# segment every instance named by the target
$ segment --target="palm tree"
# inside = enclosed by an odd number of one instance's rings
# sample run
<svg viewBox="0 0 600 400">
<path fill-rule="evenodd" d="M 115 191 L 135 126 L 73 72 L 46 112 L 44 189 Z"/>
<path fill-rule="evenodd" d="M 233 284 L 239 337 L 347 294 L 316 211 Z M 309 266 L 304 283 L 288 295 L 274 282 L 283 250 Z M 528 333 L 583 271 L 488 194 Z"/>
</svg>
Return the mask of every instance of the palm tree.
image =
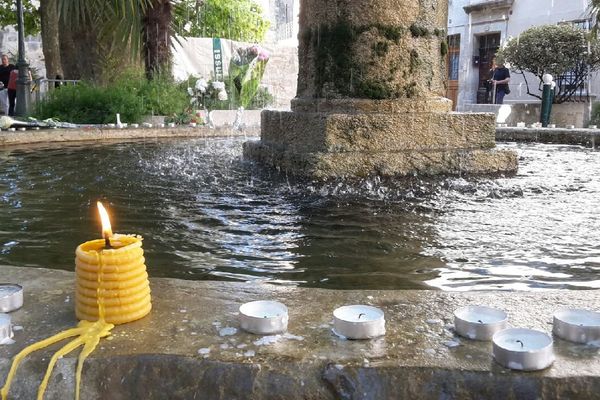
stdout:
<svg viewBox="0 0 600 400">
<path fill-rule="evenodd" d="M 150 6 L 146 8 L 142 20 L 142 40 L 146 74 L 149 79 L 161 73 L 169 74 L 171 57 L 170 55 L 172 31 L 171 27 L 172 13 L 172 0 L 152 0 Z"/>
<path fill-rule="evenodd" d="M 113 46 L 117 47 L 119 51 L 128 50 L 128 54 L 133 58 L 137 58 L 141 55 L 145 62 L 145 67 L 148 78 L 152 78 L 158 73 L 170 70 L 170 52 L 172 32 L 171 28 L 172 10 L 172 0 L 57 0 L 62 22 L 77 27 L 87 28 L 94 27 L 98 28 L 98 35 Z"/>
<path fill-rule="evenodd" d="M 600 26 L 600 22 L 598 19 L 598 14 L 600 10 L 600 0 L 590 0 L 589 6 L 589 10 L 592 16 L 593 24 L 592 29 L 592 33 L 593 33 L 595 37 L 598 33 Z"/>
</svg>

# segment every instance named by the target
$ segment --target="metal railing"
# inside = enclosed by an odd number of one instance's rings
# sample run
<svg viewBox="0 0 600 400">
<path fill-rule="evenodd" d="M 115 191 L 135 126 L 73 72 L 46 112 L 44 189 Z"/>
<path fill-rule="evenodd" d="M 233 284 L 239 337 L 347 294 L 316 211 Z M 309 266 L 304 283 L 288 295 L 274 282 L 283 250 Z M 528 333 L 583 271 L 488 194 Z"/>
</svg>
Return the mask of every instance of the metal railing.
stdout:
<svg viewBox="0 0 600 400">
<path fill-rule="evenodd" d="M 42 100 L 46 97 L 50 89 L 58 88 L 65 85 L 73 85 L 78 84 L 79 80 L 52 79 L 42 78 L 38 78 L 33 80 L 33 83 L 31 87 L 31 92 L 32 90 L 34 100 L 36 103 Z"/>
</svg>

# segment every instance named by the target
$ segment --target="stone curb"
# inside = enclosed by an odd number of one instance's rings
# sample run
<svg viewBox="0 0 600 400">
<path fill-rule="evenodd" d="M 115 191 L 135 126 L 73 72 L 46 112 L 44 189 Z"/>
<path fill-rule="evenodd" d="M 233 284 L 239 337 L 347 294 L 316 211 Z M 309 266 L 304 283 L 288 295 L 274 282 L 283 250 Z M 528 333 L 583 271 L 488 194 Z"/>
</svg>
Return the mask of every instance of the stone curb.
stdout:
<svg viewBox="0 0 600 400">
<path fill-rule="evenodd" d="M 600 146 L 600 129 L 583 129 L 579 128 L 575 129 L 559 128 L 533 128 L 511 127 L 496 127 L 496 141 L 503 141 L 533 142 L 582 145 L 590 147 L 596 147 Z"/>
<path fill-rule="evenodd" d="M 427 398 L 469 399 L 546 398 L 599 399 L 600 375 L 599 349 L 555 339 L 556 362 L 547 370 L 527 373 L 510 371 L 493 362 L 490 342 L 476 342 L 456 337 L 452 329 L 453 311 L 466 304 L 479 304 L 502 308 L 508 313 L 510 325 L 551 331 L 552 312 L 561 307 L 585 308 L 600 303 L 600 291 L 492 292 L 391 291 L 327 290 L 260 284 L 154 278 L 151 282 L 154 309 L 147 318 L 114 328 L 112 340 L 104 340 L 84 365 L 81 399 L 287 399 L 404 399 Z M 23 284 L 25 291 L 24 307 L 11 314 L 14 324 L 23 327 L 15 333 L 16 344 L 0 346 L 0 384 L 6 376 L 12 357 L 23 347 L 74 325 L 73 298 L 74 274 L 70 272 L 31 268 L 0 266 L 1 280 Z M 381 307 L 386 314 L 386 337 L 368 341 L 349 341 L 338 338 L 331 331 L 332 310 L 341 305 L 363 303 Z M 242 303 L 260 299 L 281 300 L 291 310 L 288 335 L 261 337 L 238 331 L 237 310 Z M 19 370 L 9 398 L 33 398 L 53 349 L 30 355 Z M 65 399 L 73 396 L 77 351 L 59 360 L 45 399 Z"/>
<path fill-rule="evenodd" d="M 133 128 L 119 129 L 101 128 L 65 129 L 48 129 L 17 131 L 0 131 L 0 147 L 31 144 L 48 143 L 77 142 L 115 140 L 128 140 L 185 137 L 220 137 L 243 136 L 258 136 L 260 132 L 260 127 L 246 128 L 242 131 L 227 127 L 210 128 L 206 127 L 187 127 L 143 128 Z"/>
</svg>

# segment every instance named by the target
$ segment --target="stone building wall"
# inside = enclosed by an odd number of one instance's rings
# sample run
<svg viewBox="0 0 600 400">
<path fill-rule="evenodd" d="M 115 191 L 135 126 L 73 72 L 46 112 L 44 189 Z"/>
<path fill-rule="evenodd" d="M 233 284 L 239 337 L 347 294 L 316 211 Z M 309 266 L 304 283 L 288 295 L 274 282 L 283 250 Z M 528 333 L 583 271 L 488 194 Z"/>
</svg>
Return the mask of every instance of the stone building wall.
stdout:
<svg viewBox="0 0 600 400">
<path fill-rule="evenodd" d="M 479 55 L 480 40 L 486 35 L 495 34 L 500 34 L 500 46 L 504 45 L 508 39 L 518 37 L 522 32 L 531 27 L 548 24 L 571 23 L 581 26 L 586 24 L 590 17 L 587 1 L 566 0 L 562 1 L 534 0 L 449 0 L 448 35 L 460 35 L 460 44 L 458 104 L 458 110 L 464 108 L 466 104 L 476 103 L 479 83 L 479 68 L 475 60 Z M 511 92 L 504 100 L 504 104 L 525 103 L 533 103 L 538 101 L 533 97 L 528 95 L 524 79 L 519 75 L 512 72 L 511 81 Z M 600 78 L 596 72 L 587 84 L 589 91 L 590 97 L 595 98 L 600 91 Z M 539 79 L 528 73 L 528 79 L 531 91 L 538 93 L 537 83 Z"/>
<path fill-rule="evenodd" d="M 45 69 L 41 37 L 39 36 L 27 36 L 25 39 L 25 48 L 26 58 L 29 63 L 34 77 L 45 77 L 46 70 Z M 5 53 L 9 55 L 11 62 L 16 63 L 18 54 L 18 36 L 16 31 L 11 27 L 5 27 L 0 30 L 0 53 Z"/>
</svg>

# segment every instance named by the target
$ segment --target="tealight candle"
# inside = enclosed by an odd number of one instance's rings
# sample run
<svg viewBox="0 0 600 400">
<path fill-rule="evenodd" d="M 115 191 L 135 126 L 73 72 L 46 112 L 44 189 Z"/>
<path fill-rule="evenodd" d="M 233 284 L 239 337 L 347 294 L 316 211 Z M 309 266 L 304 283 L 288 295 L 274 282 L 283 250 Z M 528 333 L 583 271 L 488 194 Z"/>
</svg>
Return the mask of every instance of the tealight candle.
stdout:
<svg viewBox="0 0 600 400">
<path fill-rule="evenodd" d="M 377 337 L 385 334 L 385 321 L 383 311 L 378 308 L 366 305 L 350 305 L 337 308 L 333 311 L 334 321 L 334 330 L 336 334 L 351 339 L 368 339 Z"/>
<path fill-rule="evenodd" d="M 251 333 L 258 334 L 272 334 L 286 332 L 288 323 L 288 308 L 283 304 L 276 301 L 253 301 L 242 305 L 239 309 L 239 314 L 241 328 Z"/>
<path fill-rule="evenodd" d="M 13 336 L 12 326 L 11 323 L 11 319 L 9 315 L 0 313 L 0 344 L 4 344 L 11 341 L 10 340 Z"/>
<path fill-rule="evenodd" d="M 454 316 L 455 329 L 458 334 L 469 339 L 480 340 L 491 340 L 495 333 L 506 328 L 507 324 L 507 314 L 503 311 L 498 309 L 482 306 L 466 306 L 455 311 Z"/>
<path fill-rule="evenodd" d="M 493 337 L 493 355 L 496 361 L 503 366 L 511 369 L 529 371 L 539 370 L 547 368 L 554 362 L 553 341 L 549 335 L 543 332 L 535 330 L 519 328 L 511 328 L 497 332 Z"/>
<path fill-rule="evenodd" d="M 7 313 L 18 309 L 22 307 L 23 303 L 23 289 L 20 285 L 7 283 L 8 284 L 2 283 L 0 286 L 0 313 Z"/>
<path fill-rule="evenodd" d="M 564 309 L 556 312 L 553 319 L 553 333 L 557 336 L 561 338 L 572 342 L 588 344 L 592 342 L 600 342 L 600 313 L 581 309 Z"/>
</svg>

